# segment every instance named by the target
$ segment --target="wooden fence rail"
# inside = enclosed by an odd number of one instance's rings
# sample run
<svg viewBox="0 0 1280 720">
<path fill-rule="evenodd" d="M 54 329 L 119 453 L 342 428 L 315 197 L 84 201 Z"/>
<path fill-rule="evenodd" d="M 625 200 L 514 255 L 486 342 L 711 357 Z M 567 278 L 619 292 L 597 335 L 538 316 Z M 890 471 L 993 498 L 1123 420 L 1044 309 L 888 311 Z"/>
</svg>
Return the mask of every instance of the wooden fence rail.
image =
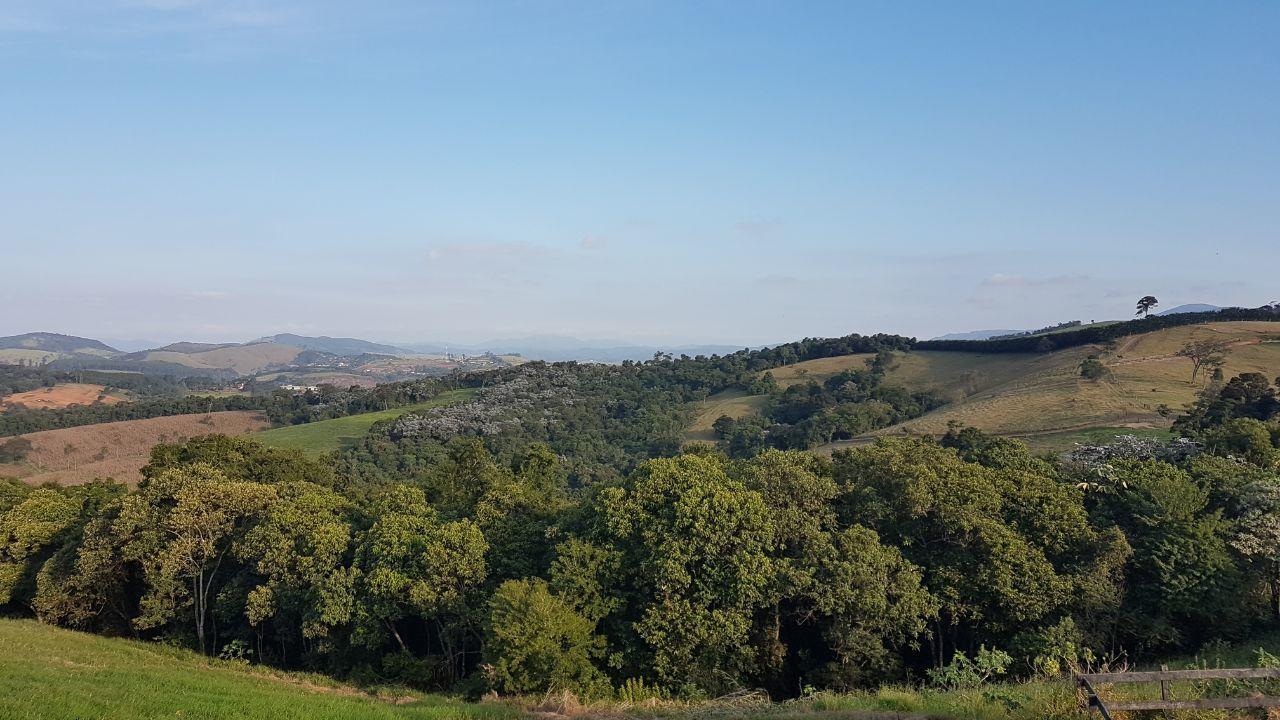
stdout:
<svg viewBox="0 0 1280 720">
<path fill-rule="evenodd" d="M 1260 695 L 1249 697 L 1205 698 L 1190 700 L 1173 700 L 1169 694 L 1169 682 L 1201 680 L 1225 680 L 1280 679 L 1280 668 L 1255 668 L 1169 671 L 1163 668 L 1159 671 L 1091 673 L 1077 675 L 1077 682 L 1086 691 L 1086 709 L 1097 709 L 1105 720 L 1112 720 L 1111 712 L 1127 711 L 1205 709 L 1280 708 L 1280 697 Z M 1100 696 L 1098 688 L 1105 684 L 1160 683 L 1161 700 L 1109 701 Z"/>
</svg>

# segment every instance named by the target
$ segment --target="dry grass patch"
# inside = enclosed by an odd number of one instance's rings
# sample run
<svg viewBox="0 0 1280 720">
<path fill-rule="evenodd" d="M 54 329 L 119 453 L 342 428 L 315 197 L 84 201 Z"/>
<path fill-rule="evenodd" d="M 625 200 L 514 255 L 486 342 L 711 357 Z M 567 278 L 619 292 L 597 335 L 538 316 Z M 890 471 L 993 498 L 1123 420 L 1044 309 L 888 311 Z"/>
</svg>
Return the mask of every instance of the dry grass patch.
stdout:
<svg viewBox="0 0 1280 720">
<path fill-rule="evenodd" d="M 41 365 L 59 358 L 60 352 L 23 348 L 2 348 L 0 352 L 0 363 L 8 364 L 31 363 Z"/>
<path fill-rule="evenodd" d="M 867 360 L 873 358 L 874 354 L 863 353 L 857 354 L 815 359 L 776 368 L 770 371 L 780 387 L 785 388 L 798 383 L 812 381 L 821 382 L 846 370 L 865 369 Z"/>
<path fill-rule="evenodd" d="M 722 415 L 737 419 L 762 410 L 767 400 L 766 396 L 752 396 L 741 390 L 726 390 L 697 403 L 695 407 L 696 419 L 686 432 L 686 441 L 714 442 L 718 439 L 712 427 L 713 423 Z"/>
<path fill-rule="evenodd" d="M 32 449 L 24 463 L 17 465 L 0 465 L 0 474 L 18 477 L 31 484 L 50 482 L 65 485 L 80 484 L 98 478 L 112 478 L 132 485 L 141 479 L 140 470 L 148 461 L 151 448 L 163 442 L 180 442 L 197 436 L 212 434 L 245 435 L 270 426 L 261 415 L 248 411 L 228 411 L 193 415 L 184 415 L 97 424 L 31 433 L 22 436 L 32 442 Z"/>
</svg>

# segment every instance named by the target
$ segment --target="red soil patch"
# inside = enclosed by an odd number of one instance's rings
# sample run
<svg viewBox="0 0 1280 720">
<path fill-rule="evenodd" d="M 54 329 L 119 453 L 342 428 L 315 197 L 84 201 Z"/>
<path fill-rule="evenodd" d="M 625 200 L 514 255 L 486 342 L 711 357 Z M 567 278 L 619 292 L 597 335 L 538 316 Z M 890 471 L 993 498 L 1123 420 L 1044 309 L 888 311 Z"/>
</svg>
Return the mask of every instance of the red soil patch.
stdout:
<svg viewBox="0 0 1280 720">
<path fill-rule="evenodd" d="M 92 384 L 69 383 L 8 395 L 0 399 L 0 409 L 22 406 L 28 409 L 59 409 L 74 405 L 91 405 L 97 403 L 112 404 L 124 401 L 124 397 L 107 394 L 105 386 Z"/>
<path fill-rule="evenodd" d="M 33 446 L 25 461 L 19 464 L 0 465 L 0 474 L 19 478 L 31 484 L 50 482 L 65 485 L 80 484 L 98 478 L 110 478 L 133 485 L 141 478 L 140 469 L 147 464 L 151 448 L 163 442 L 181 442 L 196 436 L 212 434 L 244 435 L 269 427 L 269 423 L 258 413 L 247 411 L 229 411 L 203 414 L 173 416 L 98 424 L 32 433 L 22 436 L 31 441 Z"/>
</svg>

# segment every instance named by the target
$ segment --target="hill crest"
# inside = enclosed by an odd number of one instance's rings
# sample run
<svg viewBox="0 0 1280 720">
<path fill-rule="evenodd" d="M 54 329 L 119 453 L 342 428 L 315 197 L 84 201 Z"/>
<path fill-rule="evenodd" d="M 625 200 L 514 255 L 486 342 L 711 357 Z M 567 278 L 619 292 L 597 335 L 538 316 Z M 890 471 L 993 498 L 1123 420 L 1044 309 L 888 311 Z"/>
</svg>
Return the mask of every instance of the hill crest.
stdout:
<svg viewBox="0 0 1280 720">
<path fill-rule="evenodd" d="M 47 332 L 31 332 L 12 336 L 0 337 L 0 349 L 17 349 L 40 350 L 51 352 L 68 353 L 82 352 L 89 350 L 104 353 L 119 354 L 118 350 L 100 341 L 88 338 Z"/>
</svg>

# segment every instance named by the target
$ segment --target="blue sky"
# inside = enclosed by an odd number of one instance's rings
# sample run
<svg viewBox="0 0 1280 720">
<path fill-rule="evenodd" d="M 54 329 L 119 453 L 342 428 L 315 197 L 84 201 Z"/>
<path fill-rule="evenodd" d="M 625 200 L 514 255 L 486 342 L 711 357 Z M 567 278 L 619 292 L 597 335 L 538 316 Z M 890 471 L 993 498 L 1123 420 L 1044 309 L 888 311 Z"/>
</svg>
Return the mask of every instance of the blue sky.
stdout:
<svg viewBox="0 0 1280 720">
<path fill-rule="evenodd" d="M 1275 258 L 1280 239 L 1280 3 L 1266 2 L 832 2 L 304 2 L 300 0 L 0 0 L 0 244 L 8 271 L 0 288 L 0 334 L 46 330 L 113 338 L 228 340 L 284 331 L 401 341 L 557 334 L 651 342 L 762 343 L 803 337 L 889 331 L 924 337 L 955 330 L 1028 327 L 1129 315 L 1138 296 L 1155 293 L 1165 308 L 1181 302 L 1258 305 L 1280 297 Z"/>
</svg>

